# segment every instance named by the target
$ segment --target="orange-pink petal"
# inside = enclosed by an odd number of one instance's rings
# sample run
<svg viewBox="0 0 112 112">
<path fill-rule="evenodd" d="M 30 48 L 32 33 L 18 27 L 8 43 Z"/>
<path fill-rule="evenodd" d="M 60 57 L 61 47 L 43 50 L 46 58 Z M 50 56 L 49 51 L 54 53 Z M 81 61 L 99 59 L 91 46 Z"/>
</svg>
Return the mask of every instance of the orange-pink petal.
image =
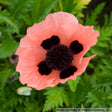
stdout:
<svg viewBox="0 0 112 112">
<path fill-rule="evenodd" d="M 80 75 L 85 71 L 88 64 L 90 60 L 96 56 L 97 55 L 91 55 L 93 56 L 83 58 L 81 62 L 82 63 L 77 63 L 76 65 L 76 61 L 75 63 L 73 60 L 72 65 L 77 67 L 77 71 L 71 76 L 69 78 L 63 79 L 60 80 L 61 83 L 64 83 L 69 79 L 75 80 L 78 75 Z"/>
<path fill-rule="evenodd" d="M 97 37 L 99 36 L 99 32 L 94 30 L 93 27 L 94 26 L 84 26 L 80 24 L 77 24 L 73 34 L 70 38 L 69 41 L 66 41 L 65 44 L 69 46 L 71 43 L 72 42 L 75 40 L 79 41 L 79 44 L 80 42 L 83 46 L 83 51 L 79 52 L 81 53 L 75 54 L 74 55 L 74 59 L 75 61 L 80 63 L 85 53 L 89 50 L 91 46 L 95 45 L 97 41 Z"/>
<path fill-rule="evenodd" d="M 60 79 L 59 76 L 60 72 L 55 70 L 53 70 L 51 74 L 49 76 L 43 75 L 44 76 L 40 75 L 40 73 L 36 70 L 38 69 L 32 69 L 32 71 L 30 71 L 24 72 L 26 71 L 21 72 L 20 79 L 20 80 L 22 84 L 26 84 L 27 82 L 27 86 L 35 88 L 36 90 L 40 90 L 45 88 L 48 87 L 53 87 L 57 85 L 59 83 L 64 83 L 69 79 L 75 80 L 77 76 L 82 74 L 85 70 L 90 60 L 96 56 L 97 55 L 92 55 L 94 56 L 87 57 L 82 59 L 81 63 L 79 64 L 74 63 L 76 62 L 71 63 L 79 69 L 73 74 L 73 75 L 68 78 L 64 79 Z"/>
<path fill-rule="evenodd" d="M 29 49 L 25 49 L 24 52 L 21 53 L 21 55 L 19 55 L 19 61 L 17 65 L 16 70 L 19 71 L 23 70 L 25 67 L 29 69 L 30 67 L 32 70 L 32 67 L 37 67 L 37 66 L 41 61 L 45 60 L 45 55 L 42 54 L 36 51 L 36 49 L 28 48 Z"/>
<path fill-rule="evenodd" d="M 71 14 L 64 12 L 60 11 L 60 12 L 53 13 L 48 15 L 45 19 L 45 20 L 37 24 L 36 22 L 31 28 L 30 26 L 27 30 L 27 37 L 31 39 L 29 40 L 32 40 L 39 43 L 39 44 L 43 43 L 41 42 L 46 39 L 51 37 L 52 35 L 56 35 L 60 36 L 60 39 L 61 43 L 64 43 L 65 38 L 66 38 L 64 33 L 63 31 L 63 27 L 65 27 L 69 29 L 74 28 L 71 26 L 75 26 L 73 25 L 78 24 L 78 19 L 77 21 L 76 17 Z"/>
<path fill-rule="evenodd" d="M 25 71 L 25 67 L 24 66 L 24 70 L 21 70 L 19 80 L 20 78 L 20 82 L 23 84 L 27 84 L 27 86 L 34 88 L 37 90 L 39 90 L 43 89 L 47 87 L 53 87 L 55 86 L 59 83 L 58 78 L 59 80 L 58 74 L 59 76 L 59 71 L 57 71 L 53 70 L 51 74 L 49 74 L 49 76 L 44 75 L 40 75 L 39 71 L 38 73 L 38 68 L 32 68 L 27 70 L 27 66 Z"/>
<path fill-rule="evenodd" d="M 16 56 L 17 54 L 19 57 L 19 61 L 15 70 L 20 72 L 20 82 L 23 84 L 27 84 L 27 86 L 35 88 L 36 90 L 40 90 L 50 86 L 50 87 L 54 87 L 55 86 L 59 83 L 65 83 L 68 79 L 72 79 L 75 80 L 77 75 L 78 75 L 82 74 L 85 70 L 89 62 L 95 55 L 89 57 L 83 58 L 84 54 L 89 50 L 91 46 L 95 45 L 97 41 L 97 37 L 99 36 L 99 32 L 94 30 L 93 27 L 94 26 L 83 26 L 80 24 L 78 24 L 78 19 L 77 21 L 76 17 L 71 14 L 64 12 L 60 11 L 60 12 L 53 13 L 48 15 L 43 21 L 37 24 L 37 23 L 27 29 L 27 33 L 25 37 L 21 39 L 19 47 L 16 52 Z M 55 35 L 59 36 L 60 40 L 60 44 L 63 44 L 68 46 L 69 47 L 72 41 L 76 40 L 83 45 L 84 49 L 78 54 L 74 54 L 74 60 L 72 61 L 72 65 L 76 66 L 78 70 L 71 76 L 68 78 L 64 79 L 60 79 L 59 76 L 59 75 L 61 71 L 53 70 L 52 71 L 48 76 L 46 75 L 41 75 L 38 70 L 39 69 L 37 65 L 46 58 L 46 50 L 42 48 L 41 43 L 45 40 L 52 37 L 54 35 Z"/>
</svg>

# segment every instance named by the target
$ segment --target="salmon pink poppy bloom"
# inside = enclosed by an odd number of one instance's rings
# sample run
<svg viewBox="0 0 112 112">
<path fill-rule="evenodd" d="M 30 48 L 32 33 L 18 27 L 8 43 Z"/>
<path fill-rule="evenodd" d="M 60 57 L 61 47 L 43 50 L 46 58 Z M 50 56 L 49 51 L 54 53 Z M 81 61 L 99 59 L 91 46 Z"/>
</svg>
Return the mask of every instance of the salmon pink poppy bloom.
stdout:
<svg viewBox="0 0 112 112">
<path fill-rule="evenodd" d="M 64 83 L 69 79 L 75 80 L 78 75 L 82 74 L 85 70 L 89 62 L 95 55 L 88 57 L 83 57 L 85 53 L 89 50 L 91 46 L 95 45 L 97 41 L 97 37 L 99 36 L 99 32 L 94 30 L 92 26 L 84 26 L 78 23 L 78 21 L 74 15 L 64 12 L 55 12 L 57 13 L 49 14 L 43 21 L 39 23 L 35 23 L 32 27 L 27 28 L 27 33 L 25 37 L 21 39 L 20 44 L 15 54 L 19 56 L 19 60 L 16 69 L 20 74 L 20 82 L 23 84 L 27 84 L 27 86 L 34 88 L 37 90 L 40 90 L 50 86 L 50 87 L 54 87 L 55 86 L 59 83 Z"/>
</svg>

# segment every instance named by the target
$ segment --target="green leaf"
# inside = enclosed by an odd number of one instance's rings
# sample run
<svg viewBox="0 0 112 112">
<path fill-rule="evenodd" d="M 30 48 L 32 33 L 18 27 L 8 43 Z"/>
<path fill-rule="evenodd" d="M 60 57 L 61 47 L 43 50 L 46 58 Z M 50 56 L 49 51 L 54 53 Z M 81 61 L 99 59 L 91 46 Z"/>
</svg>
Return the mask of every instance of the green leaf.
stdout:
<svg viewBox="0 0 112 112">
<path fill-rule="evenodd" d="M 39 17 L 39 13 L 41 12 L 40 8 L 42 8 L 41 5 L 42 5 L 46 2 L 44 2 L 41 4 L 42 1 L 40 0 L 34 0 L 34 3 L 33 3 L 31 12 L 33 21 L 35 23 Z"/>
<path fill-rule="evenodd" d="M 112 12 L 109 14 L 111 15 L 105 14 L 105 20 L 104 27 L 112 26 Z"/>
<path fill-rule="evenodd" d="M 112 27 L 103 27 L 100 29 L 98 29 L 100 33 L 100 35 L 98 39 L 99 41 L 103 41 L 111 39 L 108 37 L 112 36 Z"/>
<path fill-rule="evenodd" d="M 24 110 L 26 112 L 41 112 L 42 108 L 42 105 L 39 105 L 39 104 L 38 100 L 33 100 L 33 102 L 31 102 L 25 101 L 24 104 L 25 105 Z"/>
<path fill-rule="evenodd" d="M 9 69 L 2 71 L 0 73 L 0 89 L 4 89 L 3 88 L 5 85 L 5 83 L 10 75 L 11 75 L 11 70 L 7 70 Z"/>
<path fill-rule="evenodd" d="M 63 106 L 63 102 L 64 103 L 68 106 L 69 105 L 68 102 L 68 98 L 65 91 L 64 92 L 64 88 L 55 87 L 53 88 L 47 88 L 47 92 L 44 94 L 47 95 L 47 99 L 46 99 L 43 111 L 47 111 L 53 109 L 54 109 L 54 107 L 62 106 L 61 107 Z"/>
<path fill-rule="evenodd" d="M 54 7 L 59 1 L 60 0 L 54 0 L 53 2 L 49 4 L 49 5 L 44 11 L 42 15 L 40 16 L 39 21 L 42 21 L 44 18 L 45 20 L 45 18 L 51 11 Z"/>
<path fill-rule="evenodd" d="M 95 53 L 99 56 L 103 56 L 102 57 L 109 52 L 107 50 L 103 50 L 105 49 L 101 47 L 96 47 L 95 45 L 94 49 L 91 49 L 91 51 L 94 55 Z"/>
<path fill-rule="evenodd" d="M 60 0 L 58 5 L 56 5 L 56 8 L 55 6 L 54 11 L 61 11 L 59 10 L 66 12 L 68 12 L 74 14 L 80 21 L 82 20 L 78 17 L 83 17 L 84 16 L 82 12 L 82 9 L 87 7 L 85 6 L 90 3 L 89 2 L 92 0 L 85 0 L 87 1 L 83 0 Z"/>
<path fill-rule="evenodd" d="M 112 69 L 112 57 L 110 61 L 110 59 L 102 59 L 102 62 L 107 66 L 111 67 Z"/>
<path fill-rule="evenodd" d="M 19 105 L 15 106 L 15 110 L 18 112 L 24 112 L 24 105 L 17 104 Z M 27 112 L 28 112 L 28 111 L 27 110 Z"/>
<path fill-rule="evenodd" d="M 112 68 L 107 67 L 100 65 L 100 68 L 105 72 L 109 74 L 111 74 L 112 72 Z"/>
<path fill-rule="evenodd" d="M 87 4 L 88 5 L 91 1 L 92 0 L 74 0 L 75 4 L 76 2 L 77 4 L 75 8 L 75 9 L 79 10 L 85 8 Z"/>
<path fill-rule="evenodd" d="M 63 5 L 63 11 L 70 12 L 72 12 L 74 8 L 76 5 L 74 2 L 74 0 L 64 0 L 66 1 L 61 0 L 61 1 Z M 70 4 L 69 5 L 69 3 L 70 3 Z"/>
<path fill-rule="evenodd" d="M 105 3 L 102 3 L 100 4 L 96 7 L 94 11 L 93 10 L 90 17 L 87 13 L 85 25 L 96 25 L 97 24 L 96 20 L 98 15 L 102 10 L 105 5 Z"/>
<path fill-rule="evenodd" d="M 11 56 L 16 50 L 18 46 L 18 43 L 16 42 L 11 38 L 10 37 L 8 34 L 6 38 L 5 36 L 5 40 L 4 38 L 1 46 L 0 49 L 0 58 L 5 58 Z"/>
<path fill-rule="evenodd" d="M 72 92 L 75 92 L 77 87 L 78 82 L 79 84 L 80 76 L 77 76 L 76 80 L 68 80 L 67 82 Z"/>
<path fill-rule="evenodd" d="M 14 19 L 10 16 L 8 12 L 2 11 L 0 11 L 0 23 L 3 23 L 4 22 L 8 25 L 14 28 L 14 29 L 18 34 L 19 32 L 19 30 L 16 24 Z"/>
<path fill-rule="evenodd" d="M 111 99 L 112 99 L 112 92 L 111 95 L 110 93 L 108 97 L 106 98 Z"/>
<path fill-rule="evenodd" d="M 45 18 L 51 11 L 54 7 L 59 1 L 60 0 L 44 0 L 44 2 L 41 0 L 34 0 L 34 2 L 32 6 L 32 11 L 31 12 L 33 23 L 38 22 L 39 22 Z"/>
<path fill-rule="evenodd" d="M 92 85 L 94 88 L 98 87 L 98 88 L 102 87 L 102 86 L 107 88 L 107 87 L 112 85 L 112 75 L 110 74 L 105 74 L 104 70 L 102 73 L 101 70 L 99 67 L 100 70 L 99 74 L 97 71 L 96 74 L 93 74 L 97 76 L 94 76 L 92 81 Z"/>
<path fill-rule="evenodd" d="M 85 96 L 87 92 L 86 87 L 82 86 L 84 85 L 79 84 L 78 83 L 77 88 L 74 95 L 75 95 L 75 97 L 74 102 L 75 100 L 74 107 L 76 107 L 83 99 L 84 101 Z"/>
<path fill-rule="evenodd" d="M 92 103 L 92 108 L 102 108 L 100 107 L 105 108 L 106 108 L 106 105 L 107 101 L 106 103 L 108 91 L 107 93 L 103 91 L 105 90 L 101 89 L 98 89 L 100 90 L 95 89 L 97 90 L 94 90 L 88 93 L 87 98 L 89 99 L 86 101 L 86 105 L 88 103 Z M 96 105 L 96 103 L 97 103 L 97 104 Z"/>
<path fill-rule="evenodd" d="M 20 0 L 11 0 L 10 2 L 10 6 L 9 9 L 10 7 L 10 12 L 13 18 L 18 18 L 25 17 L 25 14 L 29 11 L 30 11 L 31 8 L 34 1 L 35 0 L 24 0 L 26 1 Z"/>
<path fill-rule="evenodd" d="M 5 5 L 9 5 L 9 1 L 7 0 L 0 0 L 0 3 Z"/>
<path fill-rule="evenodd" d="M 12 112 L 14 110 L 10 108 L 8 108 L 0 110 L 0 112 Z"/>
</svg>

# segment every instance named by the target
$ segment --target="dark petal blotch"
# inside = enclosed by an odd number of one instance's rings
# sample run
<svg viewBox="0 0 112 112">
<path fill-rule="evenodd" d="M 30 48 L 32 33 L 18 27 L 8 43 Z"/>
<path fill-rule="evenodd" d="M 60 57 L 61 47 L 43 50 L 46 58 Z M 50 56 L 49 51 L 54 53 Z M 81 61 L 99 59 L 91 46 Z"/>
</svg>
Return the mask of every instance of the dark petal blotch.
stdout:
<svg viewBox="0 0 112 112">
<path fill-rule="evenodd" d="M 81 44 L 76 40 L 74 41 L 70 44 L 70 47 L 73 53 L 76 54 L 80 53 L 83 49 L 83 45 Z"/>
<path fill-rule="evenodd" d="M 61 71 L 60 76 L 61 79 L 64 79 L 69 77 L 74 74 L 75 71 L 77 71 L 77 68 L 75 66 L 71 66 L 65 70 Z"/>
<path fill-rule="evenodd" d="M 54 45 L 58 45 L 60 41 L 59 37 L 54 35 L 51 37 L 52 44 Z"/>
<path fill-rule="evenodd" d="M 39 73 L 42 75 L 49 75 L 51 73 L 52 69 L 48 68 L 48 66 L 47 66 L 45 61 L 43 61 L 38 64 L 39 69 Z"/>
<path fill-rule="evenodd" d="M 43 41 L 41 45 L 44 49 L 49 50 L 52 46 L 57 45 L 59 44 L 60 40 L 58 36 L 53 35 L 50 39 L 47 39 Z"/>
<path fill-rule="evenodd" d="M 52 43 L 51 39 L 47 39 L 43 41 L 41 45 L 43 48 L 47 50 L 51 48 L 52 44 Z"/>
</svg>

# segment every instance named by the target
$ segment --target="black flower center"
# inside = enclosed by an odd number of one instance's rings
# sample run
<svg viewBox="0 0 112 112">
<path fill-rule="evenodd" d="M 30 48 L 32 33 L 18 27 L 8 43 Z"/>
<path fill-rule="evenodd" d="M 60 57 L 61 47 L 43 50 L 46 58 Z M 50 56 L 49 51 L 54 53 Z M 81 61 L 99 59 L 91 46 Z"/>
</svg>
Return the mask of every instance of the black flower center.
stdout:
<svg viewBox="0 0 112 112">
<path fill-rule="evenodd" d="M 73 59 L 73 54 L 71 49 L 64 45 L 56 45 L 52 47 L 51 48 L 48 52 L 47 52 L 45 61 L 47 66 L 51 69 L 62 70 L 66 69 L 71 63 Z"/>
<path fill-rule="evenodd" d="M 45 60 L 41 61 L 37 66 L 40 68 L 38 70 L 41 75 L 50 75 L 50 73 L 51 73 L 53 69 L 61 71 L 59 75 L 60 78 L 63 79 L 67 78 L 74 74 L 78 69 L 76 66 L 71 64 L 73 59 L 73 55 L 76 55 L 83 51 L 84 47 L 81 43 L 77 40 L 72 41 L 69 47 L 69 49 L 67 46 L 60 44 L 60 39 L 57 35 L 53 35 L 52 37 L 45 40 L 43 40 L 42 44 L 41 42 L 41 47 L 43 47 L 43 49 L 47 50 L 46 56 Z"/>
</svg>

